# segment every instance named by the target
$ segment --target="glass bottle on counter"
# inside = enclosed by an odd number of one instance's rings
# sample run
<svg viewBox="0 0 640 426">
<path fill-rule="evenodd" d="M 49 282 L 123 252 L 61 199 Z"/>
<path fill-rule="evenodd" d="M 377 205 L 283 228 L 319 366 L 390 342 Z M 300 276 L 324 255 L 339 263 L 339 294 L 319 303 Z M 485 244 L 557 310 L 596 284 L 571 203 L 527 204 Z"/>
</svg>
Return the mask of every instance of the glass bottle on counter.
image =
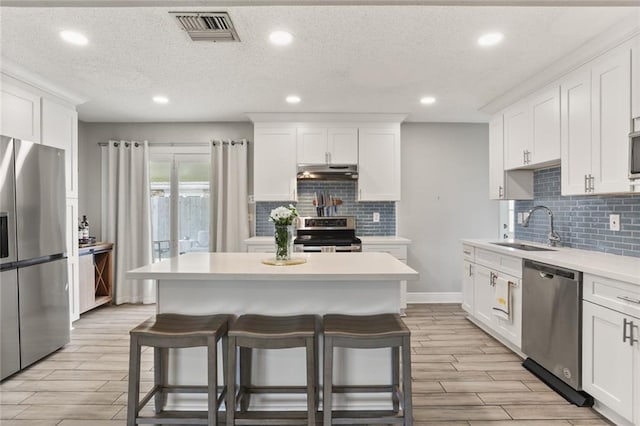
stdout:
<svg viewBox="0 0 640 426">
<path fill-rule="evenodd" d="M 89 225 L 86 214 L 85 216 L 84 214 L 80 223 L 80 227 L 79 238 L 81 243 L 88 243 L 89 241 Z"/>
</svg>

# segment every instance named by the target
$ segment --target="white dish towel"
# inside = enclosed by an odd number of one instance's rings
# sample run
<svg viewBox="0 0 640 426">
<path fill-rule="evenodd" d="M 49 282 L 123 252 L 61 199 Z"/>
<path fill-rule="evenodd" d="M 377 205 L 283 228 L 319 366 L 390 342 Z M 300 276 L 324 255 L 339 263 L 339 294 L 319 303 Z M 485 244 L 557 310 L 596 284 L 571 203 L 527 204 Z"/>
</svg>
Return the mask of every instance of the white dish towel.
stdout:
<svg viewBox="0 0 640 426">
<path fill-rule="evenodd" d="M 498 317 L 506 320 L 511 321 L 511 293 L 510 295 L 511 283 L 506 279 L 498 276 L 495 280 L 494 295 L 494 300 L 492 310 L 493 314 Z"/>
</svg>

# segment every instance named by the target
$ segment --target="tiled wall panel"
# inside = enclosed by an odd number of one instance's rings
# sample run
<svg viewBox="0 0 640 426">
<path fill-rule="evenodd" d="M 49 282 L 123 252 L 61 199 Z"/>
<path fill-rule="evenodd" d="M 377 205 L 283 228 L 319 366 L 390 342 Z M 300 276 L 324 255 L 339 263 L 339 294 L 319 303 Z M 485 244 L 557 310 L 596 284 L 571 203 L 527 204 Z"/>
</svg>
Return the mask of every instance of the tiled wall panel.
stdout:
<svg viewBox="0 0 640 426">
<path fill-rule="evenodd" d="M 312 203 L 315 194 L 323 192 L 343 201 L 342 205 L 338 206 L 337 212 L 331 212 L 331 215 L 350 216 L 356 216 L 357 235 L 364 236 L 390 236 L 395 235 L 396 227 L 396 209 L 395 202 L 356 202 L 356 191 L 357 183 L 349 181 L 300 181 L 297 186 L 298 194 L 298 201 L 296 205 L 301 216 L 316 216 L 316 210 Z M 256 202 L 256 236 L 268 236 L 273 235 L 274 229 L 272 223 L 268 221 L 269 214 L 272 209 L 286 203 L 278 202 Z M 380 212 L 380 222 L 374 223 L 372 219 L 373 212 Z"/>
<path fill-rule="evenodd" d="M 556 230 L 562 239 L 561 244 L 563 246 L 629 256 L 640 257 L 640 195 L 592 196 L 561 196 L 561 169 L 557 167 L 534 172 L 534 200 L 515 201 L 515 212 L 525 212 L 537 205 L 545 205 L 553 211 Z M 516 219 L 515 234 L 516 239 L 546 243 L 549 230 L 549 220 L 544 210 L 538 210 L 533 215 L 528 228 L 518 225 Z M 620 232 L 609 231 L 609 214 L 620 214 Z"/>
</svg>

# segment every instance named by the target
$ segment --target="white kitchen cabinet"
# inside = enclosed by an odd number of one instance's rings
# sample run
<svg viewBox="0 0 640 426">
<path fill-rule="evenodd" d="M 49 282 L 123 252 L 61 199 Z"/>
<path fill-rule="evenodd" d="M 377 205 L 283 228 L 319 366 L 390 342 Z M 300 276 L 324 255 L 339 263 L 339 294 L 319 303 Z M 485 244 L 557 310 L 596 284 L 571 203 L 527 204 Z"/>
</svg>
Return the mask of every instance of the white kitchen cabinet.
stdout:
<svg viewBox="0 0 640 426">
<path fill-rule="evenodd" d="M 518 200 L 533 199 L 533 171 L 529 170 L 518 170 L 504 171 L 504 164 L 503 118 L 501 113 L 493 117 L 489 123 L 489 163 L 490 199 L 514 199 Z"/>
<path fill-rule="evenodd" d="M 493 272 L 488 268 L 481 265 L 474 264 L 474 308 L 473 313 L 477 320 L 494 329 L 494 316 L 492 312 L 494 293 L 494 289 L 492 285 L 493 279 Z"/>
<path fill-rule="evenodd" d="M 254 132 L 254 201 L 296 201 L 297 197 L 296 190 L 296 127 L 260 127 L 257 123 Z"/>
<path fill-rule="evenodd" d="M 512 106 L 505 110 L 504 115 L 504 154 L 505 170 L 517 168 L 527 165 L 530 159 L 531 133 L 529 117 L 530 112 L 528 103 L 525 101 Z"/>
<path fill-rule="evenodd" d="M 78 199 L 71 198 L 67 198 L 66 203 L 66 240 L 67 252 L 68 274 L 70 306 L 70 312 L 71 322 L 79 319 L 80 313 L 79 268 L 78 245 L 79 238 L 78 233 Z"/>
<path fill-rule="evenodd" d="M 469 314 L 473 315 L 474 309 L 474 264 L 468 260 L 463 260 L 462 283 L 462 308 Z"/>
<path fill-rule="evenodd" d="M 622 193 L 632 191 L 628 175 L 629 148 L 628 135 L 631 131 L 631 43 L 625 43 L 590 62 L 566 78 L 561 83 L 561 119 L 563 124 L 561 138 L 562 195 Z"/>
<path fill-rule="evenodd" d="M 399 201 L 401 197 L 400 143 L 400 124 L 394 124 L 383 127 L 359 128 L 358 158 L 359 162 L 358 197 L 358 201 Z"/>
<path fill-rule="evenodd" d="M 40 143 L 41 121 L 40 96 L 36 94 L 7 83 L 3 81 L 1 86 L 0 107 L 0 134 L 18 139 Z"/>
<path fill-rule="evenodd" d="M 78 198 L 78 118 L 75 109 L 64 106 L 45 98 L 42 101 L 42 118 L 41 123 L 42 127 L 41 140 L 42 144 L 58 148 L 65 150 L 66 178 L 66 183 L 67 197 L 74 198 Z"/>
<path fill-rule="evenodd" d="M 631 45 L 632 53 L 632 62 L 631 66 L 632 86 L 632 117 L 638 120 L 638 124 L 635 129 L 636 131 L 640 131 L 640 35 L 637 35 L 632 41 Z"/>
<path fill-rule="evenodd" d="M 411 241 L 403 238 L 397 239 L 393 237 L 382 237 L 378 238 L 372 237 L 362 237 L 362 252 L 382 252 L 390 254 L 405 264 L 407 263 L 407 246 Z M 400 286 L 400 294 L 401 314 L 404 314 L 407 307 L 407 282 L 403 279 Z M 387 239 L 387 241 L 382 241 Z"/>
<path fill-rule="evenodd" d="M 628 43 L 609 52 L 595 60 L 591 68 L 592 72 L 592 157 L 593 193 L 600 194 L 605 193 L 628 192 L 631 190 L 628 175 L 629 147 L 628 136 L 631 131 L 631 65 L 630 61 L 631 49 Z"/>
<path fill-rule="evenodd" d="M 640 343 L 630 341 L 631 328 L 635 339 L 640 338 L 640 318 L 632 317 L 616 311 L 584 300 L 583 310 L 583 389 L 590 394 L 601 404 L 612 410 L 618 415 L 629 421 L 637 420 L 640 415 L 640 406 L 634 404 L 634 399 L 638 398 L 637 394 L 640 390 Z"/>
<path fill-rule="evenodd" d="M 530 157 L 530 163 L 541 165 L 555 163 L 560 159 L 560 137 L 561 132 L 560 119 L 560 89 L 557 85 L 551 88 L 543 90 L 533 96 L 530 102 L 531 136 Z"/>
<path fill-rule="evenodd" d="M 589 69 L 582 69 L 572 74 L 561 83 L 561 120 L 562 124 L 561 139 L 561 192 L 563 196 L 585 194 L 588 187 L 588 176 L 591 172 L 591 74 Z"/>
<path fill-rule="evenodd" d="M 300 164 L 358 164 L 358 128 L 339 128 L 300 127 L 297 130 L 297 162 Z"/>
</svg>

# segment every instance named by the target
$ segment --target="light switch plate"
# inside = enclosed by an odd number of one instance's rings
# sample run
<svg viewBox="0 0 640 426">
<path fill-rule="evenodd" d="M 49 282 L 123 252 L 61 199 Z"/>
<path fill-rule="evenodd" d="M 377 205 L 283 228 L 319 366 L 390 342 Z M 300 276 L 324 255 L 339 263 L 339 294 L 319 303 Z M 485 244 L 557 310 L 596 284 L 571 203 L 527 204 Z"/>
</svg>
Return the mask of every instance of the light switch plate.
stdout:
<svg viewBox="0 0 640 426">
<path fill-rule="evenodd" d="M 517 224 L 522 225 L 523 223 L 523 212 L 518 212 L 517 215 Z"/>
<path fill-rule="evenodd" d="M 380 213 L 378 212 L 373 212 L 372 222 L 376 223 L 380 222 Z"/>
<path fill-rule="evenodd" d="M 609 225 L 609 229 L 612 231 L 620 231 L 620 214 L 610 214 L 609 217 L 610 220 Z"/>
</svg>

